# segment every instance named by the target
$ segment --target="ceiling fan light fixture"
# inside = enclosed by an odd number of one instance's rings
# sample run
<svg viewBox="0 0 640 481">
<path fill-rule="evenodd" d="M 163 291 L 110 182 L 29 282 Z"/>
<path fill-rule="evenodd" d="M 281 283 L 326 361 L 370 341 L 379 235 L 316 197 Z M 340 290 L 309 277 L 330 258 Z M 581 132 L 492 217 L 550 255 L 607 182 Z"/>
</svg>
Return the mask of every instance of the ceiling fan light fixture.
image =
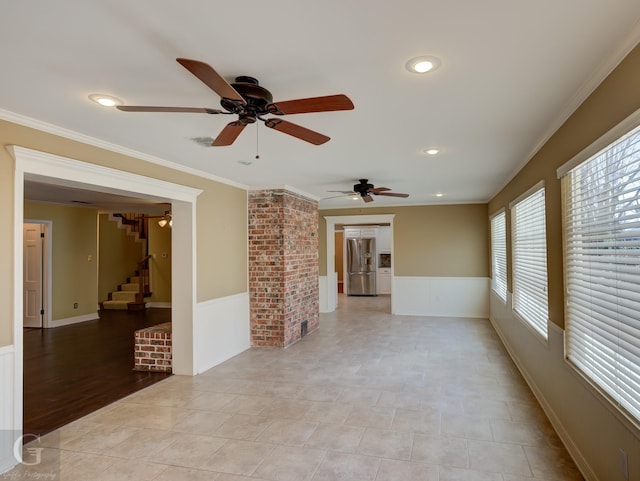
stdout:
<svg viewBox="0 0 640 481">
<path fill-rule="evenodd" d="M 412 73 L 421 74 L 432 72 L 438 69 L 441 65 L 441 61 L 437 57 L 429 56 L 421 56 L 410 59 L 405 66 L 408 71 Z"/>
<path fill-rule="evenodd" d="M 427 155 L 434 156 L 432 155 L 436 155 L 440 152 L 438 149 L 434 148 L 426 148 L 428 149 L 423 149 L 423 151 L 422 152 Z"/>
<path fill-rule="evenodd" d="M 92 94 L 88 96 L 90 100 L 102 106 L 107 107 L 112 107 L 124 104 L 121 100 L 115 97 L 103 94 Z"/>
</svg>

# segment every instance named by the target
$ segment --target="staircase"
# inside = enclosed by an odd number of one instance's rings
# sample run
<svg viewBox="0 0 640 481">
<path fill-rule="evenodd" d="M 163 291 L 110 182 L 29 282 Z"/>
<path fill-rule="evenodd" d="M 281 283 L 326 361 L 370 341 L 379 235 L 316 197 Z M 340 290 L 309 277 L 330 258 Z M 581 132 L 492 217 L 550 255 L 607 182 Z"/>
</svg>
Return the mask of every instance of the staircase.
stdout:
<svg viewBox="0 0 640 481">
<path fill-rule="evenodd" d="M 137 311 L 144 310 L 146 306 L 145 298 L 151 296 L 149 285 L 149 260 L 151 256 L 147 256 L 138 262 L 138 269 L 135 276 L 129 277 L 125 283 L 119 285 L 117 290 L 109 293 L 106 301 L 100 302 L 100 309 L 111 310 L 122 310 Z"/>
<path fill-rule="evenodd" d="M 107 300 L 100 303 L 100 309 L 121 310 L 142 310 L 145 308 L 144 295 L 140 295 L 139 280 L 138 276 L 127 278 L 127 282 L 118 286 L 118 290 L 109 293 Z"/>
</svg>

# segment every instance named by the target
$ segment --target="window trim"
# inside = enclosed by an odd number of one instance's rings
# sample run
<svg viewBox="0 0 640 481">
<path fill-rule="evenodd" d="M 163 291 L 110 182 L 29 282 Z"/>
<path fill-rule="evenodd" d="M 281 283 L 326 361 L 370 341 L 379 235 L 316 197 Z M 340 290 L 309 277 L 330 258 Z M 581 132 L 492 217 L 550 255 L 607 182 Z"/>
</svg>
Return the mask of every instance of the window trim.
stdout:
<svg viewBox="0 0 640 481">
<path fill-rule="evenodd" d="M 557 178 L 561 180 L 584 162 L 601 154 L 619 139 L 640 126 L 640 108 L 613 127 L 557 169 Z M 637 419 L 621 405 L 619 401 L 601 387 L 568 358 L 567 349 L 568 338 L 564 329 L 563 332 L 563 360 L 570 373 L 587 388 L 596 394 L 596 399 L 611 413 L 620 421 L 632 430 L 640 430 L 640 420 Z M 561 192 L 562 224 L 563 290 L 563 298 L 565 322 L 566 322 L 567 296 L 567 250 L 565 228 L 565 213 L 567 192 L 562 181 Z"/>
<path fill-rule="evenodd" d="M 508 286 L 508 266 L 507 243 L 507 209 L 503 207 L 489 216 L 491 237 L 490 235 L 491 263 L 491 289 L 506 305 L 509 293 Z M 494 247 L 493 229 L 492 225 L 493 219 L 501 215 L 504 215 L 504 224 L 505 228 L 504 232 L 505 270 L 504 276 L 505 287 L 504 298 L 499 292 L 495 290 L 494 282 L 495 274 L 493 267 L 494 263 L 494 255 L 493 245 Z"/>
<path fill-rule="evenodd" d="M 551 323 L 549 319 L 548 279 L 548 266 L 545 258 L 545 274 L 547 281 L 547 301 L 546 335 L 538 330 L 532 321 L 526 319 L 515 308 L 516 291 L 515 286 L 515 271 L 516 265 L 515 246 L 514 241 L 516 237 L 514 231 L 516 224 L 513 220 L 515 213 L 515 206 L 522 201 L 534 194 L 540 190 L 544 189 L 545 231 L 545 257 L 546 259 L 548 248 L 548 243 L 546 237 L 546 198 L 547 200 L 545 180 L 540 180 L 509 203 L 509 207 L 511 214 L 511 262 L 512 294 L 511 309 L 514 316 L 518 320 L 536 336 L 534 337 L 548 347 L 549 333 L 549 324 Z"/>
<path fill-rule="evenodd" d="M 521 194 L 509 203 L 509 209 L 513 211 L 513 207 L 521 201 L 528 197 L 542 188 L 545 187 L 545 181 L 541 180 L 531 187 L 528 190 Z"/>
<path fill-rule="evenodd" d="M 590 158 L 599 154 L 607 148 L 618 139 L 640 125 L 640 109 L 638 109 L 615 126 L 605 133 L 592 143 L 562 165 L 557 170 L 557 178 L 560 179 L 569 173 L 573 169 Z"/>
</svg>

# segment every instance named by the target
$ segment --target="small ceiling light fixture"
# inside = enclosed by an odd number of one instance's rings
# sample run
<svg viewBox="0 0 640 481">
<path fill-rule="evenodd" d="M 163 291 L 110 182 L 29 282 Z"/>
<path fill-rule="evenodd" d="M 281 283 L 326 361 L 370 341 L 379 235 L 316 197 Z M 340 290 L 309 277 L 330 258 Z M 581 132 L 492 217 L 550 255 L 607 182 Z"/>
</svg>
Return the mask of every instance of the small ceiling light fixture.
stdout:
<svg viewBox="0 0 640 481">
<path fill-rule="evenodd" d="M 435 71 L 440 67 L 441 63 L 440 59 L 432 56 L 421 56 L 410 59 L 405 66 L 408 71 L 412 73 L 422 74 Z"/>
<path fill-rule="evenodd" d="M 88 96 L 90 100 L 102 106 L 107 107 L 113 107 L 117 105 L 121 105 L 124 103 L 119 99 L 112 96 L 101 94 L 92 94 Z"/>
<path fill-rule="evenodd" d="M 163 228 L 168 224 L 171 228 L 172 226 L 172 214 L 170 211 L 166 211 L 164 216 L 161 217 L 158 221 L 158 225 L 162 228 Z"/>
<path fill-rule="evenodd" d="M 353 194 L 351 197 L 351 199 L 355 201 L 359 200 L 359 195 L 357 194 Z"/>
<path fill-rule="evenodd" d="M 433 194 L 437 197 L 443 197 L 444 195 L 444 194 L 439 192 L 440 193 Z"/>
</svg>

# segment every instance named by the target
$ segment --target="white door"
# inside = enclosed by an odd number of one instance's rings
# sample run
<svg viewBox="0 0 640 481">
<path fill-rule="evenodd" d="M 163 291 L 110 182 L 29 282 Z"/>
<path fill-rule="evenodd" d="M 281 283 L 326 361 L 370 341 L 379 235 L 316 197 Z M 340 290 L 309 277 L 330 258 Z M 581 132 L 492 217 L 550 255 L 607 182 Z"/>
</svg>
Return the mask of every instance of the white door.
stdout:
<svg viewBox="0 0 640 481">
<path fill-rule="evenodd" d="M 23 279 L 24 283 L 23 296 L 23 326 L 42 328 L 44 312 L 43 305 L 43 260 L 44 228 L 43 224 L 29 223 L 23 224 Z"/>
</svg>

